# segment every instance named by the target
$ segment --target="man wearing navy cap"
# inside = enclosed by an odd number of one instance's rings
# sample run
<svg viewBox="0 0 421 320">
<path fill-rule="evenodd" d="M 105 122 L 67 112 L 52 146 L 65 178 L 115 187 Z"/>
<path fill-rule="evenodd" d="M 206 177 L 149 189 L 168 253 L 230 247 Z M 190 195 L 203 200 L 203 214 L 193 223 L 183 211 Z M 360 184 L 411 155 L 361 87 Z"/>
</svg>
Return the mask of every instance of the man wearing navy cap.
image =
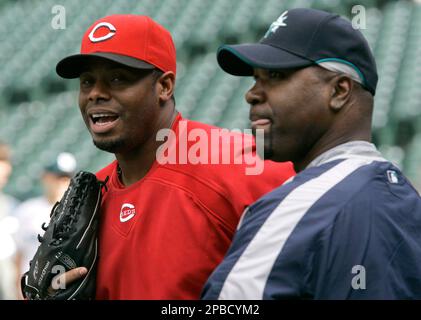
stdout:
<svg viewBox="0 0 421 320">
<path fill-rule="evenodd" d="M 223 261 L 209 278 L 202 295 L 206 299 L 421 299 L 421 197 L 400 170 L 385 159 L 371 142 L 371 123 L 377 76 L 375 61 L 366 40 L 348 21 L 336 15 L 312 9 L 294 9 L 283 13 L 270 27 L 261 41 L 255 44 L 225 45 L 219 48 L 217 56 L 219 65 L 228 73 L 240 76 L 254 76 L 255 84 L 245 95 L 250 107 L 250 118 L 253 129 L 265 129 L 265 156 L 273 160 L 293 162 L 298 175 L 250 206 L 243 216 L 231 246 Z"/>
</svg>

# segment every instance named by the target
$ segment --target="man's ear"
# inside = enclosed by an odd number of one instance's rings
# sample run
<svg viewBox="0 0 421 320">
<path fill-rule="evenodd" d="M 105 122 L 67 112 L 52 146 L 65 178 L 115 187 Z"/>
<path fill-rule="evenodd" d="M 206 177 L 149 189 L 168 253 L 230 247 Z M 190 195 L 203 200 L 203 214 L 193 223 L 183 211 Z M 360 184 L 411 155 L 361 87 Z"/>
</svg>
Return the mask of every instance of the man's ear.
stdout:
<svg viewBox="0 0 421 320">
<path fill-rule="evenodd" d="M 345 75 L 339 75 L 331 80 L 332 82 L 331 96 L 330 98 L 329 107 L 335 112 L 340 111 L 347 103 L 350 99 L 354 84 L 352 79 Z"/>
<path fill-rule="evenodd" d="M 157 80 L 157 87 L 159 99 L 161 103 L 161 104 L 165 104 L 168 100 L 170 100 L 174 93 L 175 81 L 175 74 L 171 71 L 170 71 L 163 73 Z"/>
</svg>

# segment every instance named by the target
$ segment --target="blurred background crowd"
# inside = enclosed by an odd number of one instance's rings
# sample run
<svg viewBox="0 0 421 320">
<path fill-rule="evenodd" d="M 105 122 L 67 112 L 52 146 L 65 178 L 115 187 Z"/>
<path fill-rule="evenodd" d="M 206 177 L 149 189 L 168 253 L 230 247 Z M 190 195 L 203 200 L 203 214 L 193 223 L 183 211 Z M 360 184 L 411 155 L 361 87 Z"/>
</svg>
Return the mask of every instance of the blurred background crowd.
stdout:
<svg viewBox="0 0 421 320">
<path fill-rule="evenodd" d="M 216 62 L 216 50 L 221 43 L 253 42 L 264 34 L 267 26 L 285 10 L 295 7 L 313 7 L 340 14 L 352 20 L 355 14 L 351 9 L 356 5 L 363 5 L 365 15 L 365 29 L 361 30 L 368 40 L 376 58 L 379 76 L 375 105 L 373 141 L 389 160 L 398 165 L 417 188 L 421 191 L 421 2 L 412 0 L 389 1 L 385 0 L 350 1 L 322 0 L 96 0 L 89 1 L 72 0 L 0 0 L 0 258 L 0 299 L 13 299 L 18 297 L 18 274 L 28 269 L 29 261 L 37 247 L 37 234 L 41 232 L 41 223 L 47 222 L 52 206 L 60 198 L 75 170 L 80 169 L 94 172 L 112 159 L 112 155 L 96 150 L 80 116 L 77 105 L 77 93 L 78 81 L 63 81 L 55 73 L 55 65 L 60 58 L 79 51 L 81 35 L 93 21 L 108 14 L 129 13 L 149 15 L 172 32 L 177 49 L 178 67 L 175 96 L 178 109 L 185 117 L 231 129 L 248 129 L 247 105 L 243 94 L 252 83 L 252 79 L 233 77 L 220 70 Z M 65 18 L 58 27 L 52 22 L 57 13 L 57 6 L 64 10 Z"/>
</svg>

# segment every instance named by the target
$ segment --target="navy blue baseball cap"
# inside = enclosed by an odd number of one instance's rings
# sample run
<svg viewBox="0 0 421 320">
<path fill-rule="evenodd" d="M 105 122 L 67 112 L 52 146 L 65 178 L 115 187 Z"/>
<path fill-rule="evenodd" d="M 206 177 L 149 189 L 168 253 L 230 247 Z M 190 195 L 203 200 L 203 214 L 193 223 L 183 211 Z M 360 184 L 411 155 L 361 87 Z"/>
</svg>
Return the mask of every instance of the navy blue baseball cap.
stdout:
<svg viewBox="0 0 421 320">
<path fill-rule="evenodd" d="M 72 177 L 74 174 L 76 169 L 77 163 L 75 158 L 73 154 L 66 152 L 62 152 L 55 158 L 53 162 L 44 167 L 44 172 L 51 173 L 57 176 L 64 177 Z"/>
<path fill-rule="evenodd" d="M 346 73 L 361 84 L 365 89 L 375 95 L 378 78 L 375 60 L 368 44 L 361 32 L 353 28 L 351 23 L 338 15 L 314 9 L 302 8 L 287 10 L 271 25 L 265 35 L 258 43 L 233 45 L 224 45 L 219 48 L 217 54 L 217 60 L 222 69 L 228 73 L 239 76 L 252 76 L 254 68 L 276 70 L 305 67 L 316 64 L 330 70 Z"/>
</svg>

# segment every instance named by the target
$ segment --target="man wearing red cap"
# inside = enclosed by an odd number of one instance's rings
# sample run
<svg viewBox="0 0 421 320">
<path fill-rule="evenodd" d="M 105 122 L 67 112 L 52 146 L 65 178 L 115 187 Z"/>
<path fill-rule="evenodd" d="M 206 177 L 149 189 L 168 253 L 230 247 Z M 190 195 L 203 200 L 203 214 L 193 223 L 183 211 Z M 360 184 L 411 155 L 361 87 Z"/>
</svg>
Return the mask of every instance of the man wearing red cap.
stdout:
<svg viewBox="0 0 421 320">
<path fill-rule="evenodd" d="M 222 259 L 229 245 L 241 215 L 245 208 L 265 193 L 278 186 L 293 174 L 292 165 L 266 162 L 264 172 L 255 176 L 246 175 L 246 164 L 230 160 L 229 166 L 216 161 L 204 164 L 188 161 L 166 162 L 160 161 L 172 150 L 182 151 L 192 146 L 192 141 L 183 141 L 180 137 L 199 132 L 204 133 L 210 146 L 200 151 L 206 160 L 213 155 L 215 142 L 211 137 L 213 131 L 220 133 L 216 146 L 216 152 L 231 146 L 236 137 L 246 141 L 246 136 L 224 132 L 220 129 L 184 119 L 176 110 L 173 96 L 176 73 L 176 52 L 170 33 L 148 17 L 132 15 L 112 15 L 96 21 L 86 32 L 82 40 L 81 53 L 65 58 L 58 63 L 56 70 L 62 78 L 80 78 L 79 104 L 81 113 L 96 146 L 101 149 L 115 154 L 116 160 L 96 174 L 102 181 L 109 175 L 108 190 L 104 195 L 101 208 L 100 249 L 96 295 L 96 299 L 198 299 L 205 280 Z M 82 266 L 69 272 L 67 281 L 83 276 L 86 271 Z M 168 135 L 166 140 L 158 138 L 163 130 L 171 130 L 175 135 Z M 254 152 L 243 149 L 241 155 Z"/>
</svg>

